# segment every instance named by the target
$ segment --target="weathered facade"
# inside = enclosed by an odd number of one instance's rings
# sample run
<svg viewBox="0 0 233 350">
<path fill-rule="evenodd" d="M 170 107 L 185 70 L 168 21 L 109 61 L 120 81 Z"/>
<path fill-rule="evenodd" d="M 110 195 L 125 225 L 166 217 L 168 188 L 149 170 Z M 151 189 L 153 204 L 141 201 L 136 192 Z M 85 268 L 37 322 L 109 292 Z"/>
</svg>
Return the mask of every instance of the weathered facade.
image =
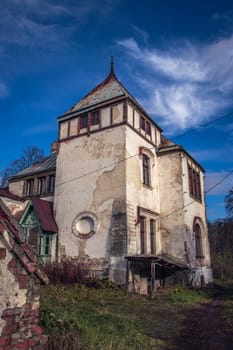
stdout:
<svg viewBox="0 0 233 350">
<path fill-rule="evenodd" d="M 11 212 L 13 216 L 17 218 L 24 233 L 24 238 L 26 243 L 29 243 L 37 257 L 43 262 L 47 262 L 56 259 L 57 234 L 58 230 L 53 213 L 53 203 L 55 187 L 56 160 L 57 154 L 57 145 L 55 141 L 51 148 L 51 155 L 38 163 L 22 171 L 16 175 L 11 177 L 9 185 L 9 190 L 0 190 L 0 196 Z"/>
<path fill-rule="evenodd" d="M 46 349 L 47 337 L 39 325 L 39 291 L 41 283 L 49 283 L 31 249 L 31 247 L 24 243 L 24 239 L 21 235 L 19 226 L 6 207 L 0 199 L 0 349 L 42 349 Z"/>
<path fill-rule="evenodd" d="M 60 259 L 71 258 L 89 263 L 92 269 L 118 283 L 123 284 L 127 281 L 129 288 L 145 294 L 151 287 L 154 291 L 159 282 L 178 270 L 188 270 L 195 279 L 195 283 L 212 281 L 206 220 L 203 176 L 204 172 L 201 166 L 181 147 L 163 137 L 161 128 L 155 123 L 141 106 L 117 79 L 112 64 L 110 73 L 106 79 L 58 119 L 59 129 L 56 158 L 56 177 L 54 203 L 54 214 L 58 229 L 58 243 L 52 247 L 52 256 Z M 31 177 L 26 171 L 28 177 L 16 175 L 10 183 L 10 191 L 20 196 L 19 186 L 22 194 Z"/>
</svg>

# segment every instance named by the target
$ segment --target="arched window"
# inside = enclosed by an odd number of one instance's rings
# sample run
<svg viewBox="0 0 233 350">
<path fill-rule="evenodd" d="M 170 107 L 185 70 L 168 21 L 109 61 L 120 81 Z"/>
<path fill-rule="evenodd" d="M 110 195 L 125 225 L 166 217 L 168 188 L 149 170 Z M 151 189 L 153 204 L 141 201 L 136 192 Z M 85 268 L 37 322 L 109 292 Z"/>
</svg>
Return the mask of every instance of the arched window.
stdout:
<svg viewBox="0 0 233 350">
<path fill-rule="evenodd" d="M 196 254 L 196 258 L 201 258 L 203 256 L 202 251 L 201 233 L 201 231 L 200 224 L 196 223 L 194 228 L 195 238 L 195 244 Z"/>
<path fill-rule="evenodd" d="M 143 173 L 143 184 L 149 186 L 150 186 L 150 158 L 145 154 L 143 154 L 142 157 Z"/>
</svg>

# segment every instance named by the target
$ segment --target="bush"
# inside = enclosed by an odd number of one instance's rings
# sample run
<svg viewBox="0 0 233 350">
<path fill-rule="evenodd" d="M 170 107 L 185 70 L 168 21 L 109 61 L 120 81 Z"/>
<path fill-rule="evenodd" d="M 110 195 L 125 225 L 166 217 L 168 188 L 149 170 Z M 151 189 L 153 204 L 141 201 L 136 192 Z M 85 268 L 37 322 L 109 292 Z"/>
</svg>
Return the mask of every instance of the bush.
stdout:
<svg viewBox="0 0 233 350">
<path fill-rule="evenodd" d="M 87 264 L 81 264 L 80 262 L 69 259 L 67 259 L 60 262 L 54 262 L 45 264 L 45 271 L 49 279 L 51 284 L 82 284 L 88 287 L 96 288 L 100 286 L 100 279 L 96 276 L 90 275 L 89 269 Z"/>
</svg>

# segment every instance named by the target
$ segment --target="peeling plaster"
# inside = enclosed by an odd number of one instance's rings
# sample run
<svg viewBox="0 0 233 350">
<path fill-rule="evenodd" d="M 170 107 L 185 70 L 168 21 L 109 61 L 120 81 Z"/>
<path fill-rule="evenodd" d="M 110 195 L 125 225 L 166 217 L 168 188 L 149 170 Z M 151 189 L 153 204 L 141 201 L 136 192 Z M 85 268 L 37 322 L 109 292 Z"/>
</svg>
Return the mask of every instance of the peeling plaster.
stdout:
<svg viewBox="0 0 233 350">
<path fill-rule="evenodd" d="M 0 335 L 1 331 L 5 325 L 5 321 L 1 317 L 2 313 L 6 307 L 9 308 L 21 307 L 25 304 L 26 300 L 27 290 L 25 289 L 19 289 L 19 285 L 14 276 L 9 270 L 7 266 L 12 259 L 12 255 L 6 249 L 6 257 L 2 263 L 1 261 L 0 268 Z M 0 243 L 0 247 L 4 248 L 4 246 Z"/>
</svg>

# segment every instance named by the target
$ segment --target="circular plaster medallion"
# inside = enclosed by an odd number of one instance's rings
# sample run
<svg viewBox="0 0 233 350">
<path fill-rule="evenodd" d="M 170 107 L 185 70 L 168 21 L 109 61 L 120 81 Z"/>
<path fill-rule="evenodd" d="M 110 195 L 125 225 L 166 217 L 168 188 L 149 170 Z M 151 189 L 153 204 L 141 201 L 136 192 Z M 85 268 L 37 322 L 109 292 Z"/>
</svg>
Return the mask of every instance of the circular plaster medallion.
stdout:
<svg viewBox="0 0 233 350">
<path fill-rule="evenodd" d="M 84 213 L 79 214 L 74 220 L 72 224 L 72 231 L 74 235 L 85 239 L 89 238 L 95 234 L 97 221 L 95 216 L 91 213 L 84 212 Z"/>
</svg>

